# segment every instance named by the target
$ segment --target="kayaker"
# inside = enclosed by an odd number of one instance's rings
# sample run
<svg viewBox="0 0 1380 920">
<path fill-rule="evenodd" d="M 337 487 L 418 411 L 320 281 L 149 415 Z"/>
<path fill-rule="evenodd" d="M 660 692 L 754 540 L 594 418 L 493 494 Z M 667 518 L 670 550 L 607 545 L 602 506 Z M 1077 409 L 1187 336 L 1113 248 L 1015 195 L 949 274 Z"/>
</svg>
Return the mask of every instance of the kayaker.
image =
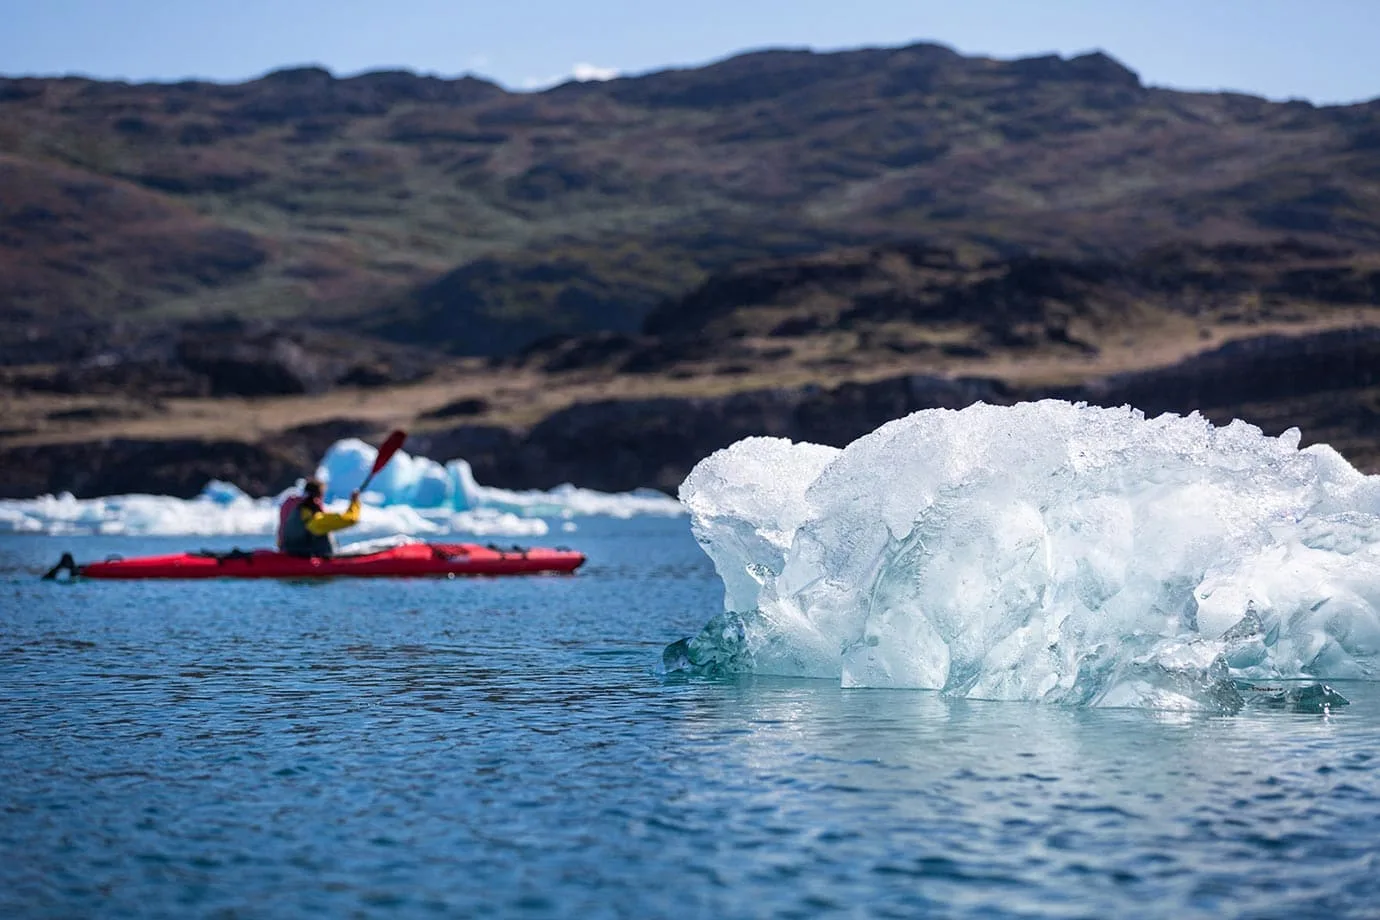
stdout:
<svg viewBox="0 0 1380 920">
<path fill-rule="evenodd" d="M 328 557 L 337 552 L 333 532 L 354 526 L 359 522 L 361 510 L 359 490 L 352 492 L 347 510 L 342 513 L 326 512 L 323 505 L 324 483 L 314 478 L 306 481 L 302 495 L 289 497 L 281 506 L 277 540 L 279 551 L 293 555 L 308 557 Z"/>
</svg>

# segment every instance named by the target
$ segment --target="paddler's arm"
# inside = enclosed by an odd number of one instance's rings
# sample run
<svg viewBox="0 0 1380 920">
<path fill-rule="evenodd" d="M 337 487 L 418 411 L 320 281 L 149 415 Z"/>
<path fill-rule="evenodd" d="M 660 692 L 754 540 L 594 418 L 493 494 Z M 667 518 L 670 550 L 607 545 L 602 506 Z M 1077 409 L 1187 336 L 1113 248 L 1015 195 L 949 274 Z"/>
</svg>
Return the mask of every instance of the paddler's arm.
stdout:
<svg viewBox="0 0 1380 920">
<path fill-rule="evenodd" d="M 358 492 L 352 494 L 350 504 L 346 511 L 342 513 L 328 512 L 312 512 L 308 509 L 303 509 L 304 522 L 308 531 L 315 536 L 323 536 L 331 532 L 340 530 L 353 526 L 359 522 L 361 510 Z"/>
</svg>

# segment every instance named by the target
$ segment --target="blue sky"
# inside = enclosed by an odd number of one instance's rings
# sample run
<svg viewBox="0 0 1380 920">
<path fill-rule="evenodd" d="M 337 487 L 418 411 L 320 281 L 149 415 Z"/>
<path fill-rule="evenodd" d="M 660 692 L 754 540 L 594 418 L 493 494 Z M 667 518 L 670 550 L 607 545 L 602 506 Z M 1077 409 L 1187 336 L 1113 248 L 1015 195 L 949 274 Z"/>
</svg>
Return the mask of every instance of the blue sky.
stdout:
<svg viewBox="0 0 1380 920">
<path fill-rule="evenodd" d="M 644 0 L 281 0 L 0 0 L 0 74 L 80 74 L 106 78 L 243 80 L 282 66 L 315 63 L 342 75 L 379 68 L 403 68 L 449 76 L 472 72 L 516 89 L 546 85 L 574 74 L 632 73 L 705 63 L 752 47 L 785 46 L 827 49 L 936 40 L 966 53 L 1008 57 L 1103 48 L 1156 85 L 1195 89 L 1235 89 L 1279 99 L 1298 97 L 1324 103 L 1380 98 L 1380 0 L 894 0 L 688 0 L 673 4 Z"/>
</svg>

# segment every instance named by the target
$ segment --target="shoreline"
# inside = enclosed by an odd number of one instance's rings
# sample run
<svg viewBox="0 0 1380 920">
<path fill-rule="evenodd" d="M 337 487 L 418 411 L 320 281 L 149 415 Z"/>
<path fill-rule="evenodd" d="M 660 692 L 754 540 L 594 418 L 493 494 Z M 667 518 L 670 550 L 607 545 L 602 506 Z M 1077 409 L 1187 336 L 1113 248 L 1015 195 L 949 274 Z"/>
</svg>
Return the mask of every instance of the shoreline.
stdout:
<svg viewBox="0 0 1380 920">
<path fill-rule="evenodd" d="M 0 437 L 0 496 L 17 499 L 64 491 L 83 496 L 144 491 L 191 497 L 212 477 L 233 483 L 251 494 L 273 494 L 312 470 L 327 446 L 344 437 L 376 438 L 394 426 L 409 430 L 408 452 L 435 460 L 466 459 L 481 483 L 506 488 L 550 488 L 565 482 L 608 492 L 650 487 L 671 493 L 696 461 L 744 436 L 771 435 L 840 446 L 899 416 L 927 408 L 960 408 L 978 399 L 998 405 L 1050 397 L 1110 406 L 1128 404 L 1149 414 L 1199 411 L 1219 425 L 1239 417 L 1272 435 L 1299 426 L 1305 443 L 1328 442 L 1364 473 L 1380 472 L 1380 325 L 1346 326 L 1341 321 L 1380 316 L 1372 309 L 1323 323 L 1269 326 L 1271 334 L 1216 338 L 1193 350 L 1164 343 L 1138 350 L 1139 362 L 1101 353 L 1098 361 L 1061 362 L 1056 358 L 951 363 L 947 373 L 922 372 L 919 361 L 849 368 L 827 380 L 804 372 L 753 375 L 730 379 L 540 374 L 532 370 L 456 372 L 407 386 L 266 399 L 168 400 L 168 410 L 139 418 L 105 418 L 91 424 L 84 437 L 79 422 L 63 423 L 52 432 Z M 6 418 L 22 421 L 44 412 L 90 409 L 129 398 L 9 393 L 5 395 Z M 478 413 L 436 418 L 436 408 L 480 398 L 484 374 L 503 377 L 497 398 Z M 1156 364 L 1167 353 L 1178 360 Z M 1107 371 L 1087 376 L 1089 366 Z"/>
</svg>

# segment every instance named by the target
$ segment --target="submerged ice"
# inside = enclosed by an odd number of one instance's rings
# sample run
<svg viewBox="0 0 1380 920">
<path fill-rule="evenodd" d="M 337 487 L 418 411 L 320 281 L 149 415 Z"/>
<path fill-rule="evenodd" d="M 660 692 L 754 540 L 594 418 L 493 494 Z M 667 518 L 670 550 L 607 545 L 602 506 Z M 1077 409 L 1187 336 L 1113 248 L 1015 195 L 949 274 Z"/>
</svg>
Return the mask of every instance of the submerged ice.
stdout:
<svg viewBox="0 0 1380 920">
<path fill-rule="evenodd" d="M 1380 662 L 1380 477 L 1364 477 L 1328 446 L 1300 449 L 1297 429 L 1273 439 L 1240 421 L 1219 428 L 1197 415 L 1146 418 L 1138 411 L 1046 402 L 924 411 L 890 423 L 841 450 L 768 438 L 746 439 L 701 461 L 680 489 L 694 532 L 725 584 L 725 609 L 701 634 L 666 649 L 666 668 L 832 678 L 847 686 L 939 689 L 970 698 L 1233 711 L 1253 692 L 1249 682 L 1299 678 L 1373 678 Z"/>
<path fill-rule="evenodd" d="M 551 518 L 570 526 L 573 518 L 594 515 L 624 517 L 646 514 L 674 515 L 684 513 L 678 502 L 654 491 L 614 494 L 602 493 L 567 485 L 548 491 L 512 491 L 478 485 L 466 460 L 453 460 L 444 465 L 399 450 L 374 480 L 364 498 L 360 524 L 349 532 L 352 538 L 399 534 L 426 536 L 460 533 L 481 536 L 537 537 L 549 532 Z M 278 524 L 278 507 L 285 495 L 253 498 L 231 484 L 213 481 L 191 500 L 155 495 L 124 495 L 80 500 L 68 494 L 23 500 L 0 500 L 0 532 L 51 534 L 113 534 L 151 536 L 196 535 L 200 536 L 261 535 L 271 537 Z M 328 484 L 327 502 L 340 509 L 351 491 L 361 485 L 378 455 L 375 448 L 353 438 L 330 446 L 315 473 Z"/>
</svg>

